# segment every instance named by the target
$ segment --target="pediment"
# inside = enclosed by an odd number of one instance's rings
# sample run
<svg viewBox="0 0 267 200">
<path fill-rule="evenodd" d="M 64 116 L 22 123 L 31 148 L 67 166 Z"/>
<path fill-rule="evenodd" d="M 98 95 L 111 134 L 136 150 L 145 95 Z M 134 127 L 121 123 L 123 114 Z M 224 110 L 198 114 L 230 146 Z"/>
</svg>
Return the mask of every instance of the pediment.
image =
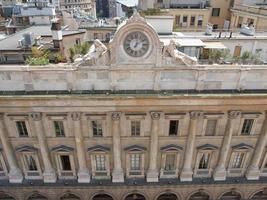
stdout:
<svg viewBox="0 0 267 200">
<path fill-rule="evenodd" d="M 197 148 L 197 149 L 202 150 L 216 150 L 219 148 L 217 146 L 209 144 L 206 144 L 202 145 L 198 147 Z"/>
<path fill-rule="evenodd" d="M 99 145 L 95 145 L 97 146 L 90 147 L 86 150 L 89 152 L 106 152 L 110 151 L 110 148 L 105 146 Z"/>
<path fill-rule="evenodd" d="M 253 147 L 249 145 L 244 143 L 242 143 L 232 146 L 233 149 L 247 149 L 245 150 L 249 149 L 253 149 Z"/>
<path fill-rule="evenodd" d="M 36 152 L 38 149 L 32 146 L 28 145 L 24 145 L 19 147 L 18 148 L 17 146 L 16 151 L 21 152 Z"/>
<path fill-rule="evenodd" d="M 74 148 L 68 146 L 62 145 L 58 146 L 57 146 L 51 149 L 52 152 L 73 152 L 74 150 Z"/>
<path fill-rule="evenodd" d="M 137 145 L 133 145 L 129 146 L 123 149 L 126 151 L 146 151 L 147 150 L 146 147 L 141 146 Z"/>
<path fill-rule="evenodd" d="M 169 145 L 168 145 L 161 147 L 161 151 L 183 151 L 183 148 L 177 145 L 171 144 Z"/>
</svg>

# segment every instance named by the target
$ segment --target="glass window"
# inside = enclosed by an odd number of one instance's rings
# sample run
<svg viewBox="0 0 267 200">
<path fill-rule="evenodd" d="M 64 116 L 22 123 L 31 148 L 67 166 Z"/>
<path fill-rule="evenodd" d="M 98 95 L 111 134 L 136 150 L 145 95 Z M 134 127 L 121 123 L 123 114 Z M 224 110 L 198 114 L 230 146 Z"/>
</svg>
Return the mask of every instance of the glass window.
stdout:
<svg viewBox="0 0 267 200">
<path fill-rule="evenodd" d="M 250 135 L 251 134 L 251 130 L 253 125 L 254 119 L 245 119 L 242 127 L 241 135 Z"/>
<path fill-rule="evenodd" d="M 195 16 L 191 16 L 190 23 L 191 26 L 194 26 L 195 24 L 196 17 Z"/>
<path fill-rule="evenodd" d="M 212 16 L 217 16 L 217 18 L 220 14 L 220 8 L 213 8 L 212 11 Z"/>
<path fill-rule="evenodd" d="M 169 134 L 170 136 L 175 135 L 177 135 L 178 134 L 179 120 L 170 120 L 169 127 Z"/>
<path fill-rule="evenodd" d="M 198 17 L 198 26 L 202 26 L 203 24 L 203 17 L 204 16 L 200 15 Z"/>
<path fill-rule="evenodd" d="M 93 132 L 93 136 L 99 137 L 103 136 L 102 121 L 97 121 L 99 120 L 95 121 L 92 121 Z"/>
<path fill-rule="evenodd" d="M 134 136 L 140 136 L 140 132 L 141 122 L 139 121 L 131 121 L 131 135 Z"/>
<path fill-rule="evenodd" d="M 62 170 L 67 171 L 71 171 L 72 170 L 71 165 L 70 159 L 69 155 L 60 155 L 60 158 Z"/>
<path fill-rule="evenodd" d="M 176 155 L 174 154 L 166 154 L 165 166 L 165 170 L 168 171 L 176 170 L 175 169 L 175 161 Z"/>
<path fill-rule="evenodd" d="M 241 168 L 242 166 L 243 161 L 245 153 L 241 152 L 236 152 L 238 153 L 235 153 L 232 161 L 231 168 Z"/>
<path fill-rule="evenodd" d="M 207 136 L 214 136 L 215 134 L 217 122 L 217 120 L 211 119 L 213 120 L 209 119 L 211 120 L 207 120 L 207 122 L 205 134 Z"/>
<path fill-rule="evenodd" d="M 200 158 L 199 163 L 198 169 L 208 169 L 209 165 L 210 155 L 209 153 L 203 153 Z"/>
<path fill-rule="evenodd" d="M 16 124 L 18 132 L 20 137 L 28 137 L 28 133 L 25 121 L 16 121 Z"/>
<path fill-rule="evenodd" d="M 55 131 L 57 137 L 64 137 L 65 136 L 64 127 L 63 121 L 54 121 L 54 125 Z"/>
<path fill-rule="evenodd" d="M 35 158 L 33 155 L 25 155 L 26 166 L 28 171 L 38 171 L 38 169 Z"/>
<path fill-rule="evenodd" d="M 102 154 L 103 155 L 95 155 L 96 169 L 96 171 L 106 171 L 106 156 Z"/>
<path fill-rule="evenodd" d="M 141 155 L 139 154 L 130 154 L 130 169 L 135 171 L 140 170 L 141 170 Z"/>
</svg>

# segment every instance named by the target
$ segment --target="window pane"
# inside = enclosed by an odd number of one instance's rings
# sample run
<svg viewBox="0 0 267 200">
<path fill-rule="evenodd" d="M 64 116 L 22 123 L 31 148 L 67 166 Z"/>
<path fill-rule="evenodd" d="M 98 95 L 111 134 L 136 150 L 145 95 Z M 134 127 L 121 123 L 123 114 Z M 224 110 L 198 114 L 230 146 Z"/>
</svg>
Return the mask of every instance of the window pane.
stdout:
<svg viewBox="0 0 267 200">
<path fill-rule="evenodd" d="M 60 158 L 61 160 L 62 170 L 67 171 L 71 171 L 72 169 L 71 168 L 70 157 L 67 155 L 61 155 Z"/>
<path fill-rule="evenodd" d="M 200 158 L 199 165 L 198 169 L 208 169 L 209 165 L 210 155 L 209 153 L 203 153 Z"/>
<path fill-rule="evenodd" d="M 103 136 L 102 123 L 102 121 L 92 121 L 93 135 L 94 136 L 99 136 L 97 137 Z"/>
<path fill-rule="evenodd" d="M 243 125 L 241 133 L 241 135 L 250 135 L 251 134 L 251 130 L 253 125 L 254 119 L 245 119 Z"/>
<path fill-rule="evenodd" d="M 17 121 L 16 124 L 18 132 L 20 137 L 27 137 L 28 135 L 28 133 L 25 121 Z"/>
<path fill-rule="evenodd" d="M 169 135 L 177 135 L 178 134 L 179 120 L 170 120 L 169 133 Z"/>
<path fill-rule="evenodd" d="M 140 130 L 141 122 L 139 121 L 131 121 L 131 135 L 134 136 L 140 136 Z"/>
<path fill-rule="evenodd" d="M 212 16 L 219 16 L 220 14 L 220 8 L 213 8 L 212 11 Z"/>
<path fill-rule="evenodd" d="M 130 157 L 130 169 L 133 170 L 141 170 L 141 161 L 140 163 L 141 155 L 139 154 L 131 154 Z"/>
<path fill-rule="evenodd" d="M 207 123 L 205 135 L 207 136 L 211 136 L 215 135 L 216 128 L 217 122 L 217 120 L 207 120 Z"/>
<path fill-rule="evenodd" d="M 55 131 L 57 137 L 64 137 L 65 136 L 64 127 L 63 121 L 54 121 L 54 125 Z"/>
<path fill-rule="evenodd" d="M 236 153 L 235 153 L 232 164 L 231 168 L 241 168 L 242 166 L 243 161 L 244 157 L 244 153 L 240 152 Z"/>
<path fill-rule="evenodd" d="M 168 171 L 175 170 L 175 161 L 176 155 L 174 154 L 168 154 L 166 155 L 165 166 L 165 170 Z"/>
<path fill-rule="evenodd" d="M 32 156 L 34 155 L 25 155 L 28 169 L 30 171 L 37 171 L 38 170 L 36 162 L 34 157 Z"/>
<path fill-rule="evenodd" d="M 96 167 L 96 171 L 106 171 L 106 156 L 104 155 L 96 155 L 95 157 Z"/>
</svg>

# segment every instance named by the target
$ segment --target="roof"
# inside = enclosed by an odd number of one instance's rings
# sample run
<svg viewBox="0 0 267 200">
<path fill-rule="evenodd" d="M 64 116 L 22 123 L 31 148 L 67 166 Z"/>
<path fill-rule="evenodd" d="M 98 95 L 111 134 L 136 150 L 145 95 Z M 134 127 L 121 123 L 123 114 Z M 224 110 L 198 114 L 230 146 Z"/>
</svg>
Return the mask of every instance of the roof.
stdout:
<svg viewBox="0 0 267 200">
<path fill-rule="evenodd" d="M 128 7 L 136 7 L 138 4 L 138 0 L 116 0 L 116 2 Z"/>
<path fill-rule="evenodd" d="M 49 25 L 42 25 L 38 26 L 32 26 L 16 33 L 8 36 L 7 37 L 0 40 L 0 51 L 7 50 L 17 50 L 21 49 L 18 45 L 18 41 L 23 38 L 23 34 L 31 32 L 34 33 L 34 37 L 42 36 L 43 37 L 52 37 L 52 33 L 50 29 L 52 27 Z M 84 30 L 73 31 L 67 30 L 62 30 L 63 37 L 66 36 L 75 34 L 79 34 L 84 32 Z"/>
<path fill-rule="evenodd" d="M 204 48 L 207 49 L 227 49 L 227 47 L 223 44 L 220 42 L 204 42 Z"/>
<path fill-rule="evenodd" d="M 206 45 L 199 39 L 175 39 L 176 44 L 180 46 L 181 47 L 190 47 L 195 46 L 193 47 L 197 46 L 202 47 Z"/>
</svg>

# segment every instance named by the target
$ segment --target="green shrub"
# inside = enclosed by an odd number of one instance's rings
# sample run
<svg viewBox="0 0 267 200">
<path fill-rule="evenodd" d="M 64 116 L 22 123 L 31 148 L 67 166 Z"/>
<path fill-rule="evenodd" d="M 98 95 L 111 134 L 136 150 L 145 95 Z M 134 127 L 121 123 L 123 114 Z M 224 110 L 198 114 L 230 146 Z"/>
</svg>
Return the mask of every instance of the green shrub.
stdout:
<svg viewBox="0 0 267 200">
<path fill-rule="evenodd" d="M 31 65 L 48 65 L 49 63 L 49 59 L 45 57 L 41 57 L 37 58 L 33 57 L 28 57 L 25 62 L 26 64 Z"/>
</svg>

